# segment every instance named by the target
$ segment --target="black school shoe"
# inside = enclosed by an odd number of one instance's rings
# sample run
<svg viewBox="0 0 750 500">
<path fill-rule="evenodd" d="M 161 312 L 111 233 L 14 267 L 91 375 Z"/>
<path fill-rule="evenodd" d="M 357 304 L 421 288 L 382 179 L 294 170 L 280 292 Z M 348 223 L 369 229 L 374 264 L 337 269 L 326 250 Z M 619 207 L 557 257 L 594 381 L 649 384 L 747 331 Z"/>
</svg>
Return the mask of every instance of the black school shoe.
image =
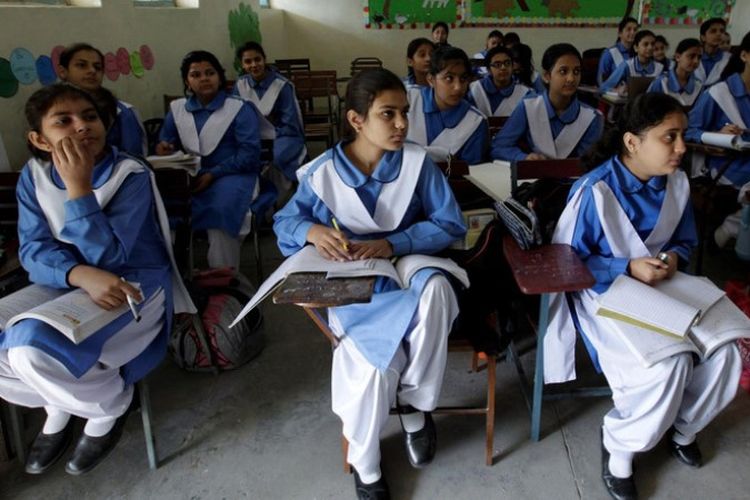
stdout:
<svg viewBox="0 0 750 500">
<path fill-rule="evenodd" d="M 421 468 L 429 464 L 434 458 L 436 451 L 436 429 L 430 412 L 423 412 L 425 421 L 424 425 L 420 430 L 413 432 L 408 432 L 404 430 L 404 441 L 406 453 L 409 461 L 412 466 L 416 468 Z M 411 413 L 419 411 L 410 406 L 400 407 L 400 413 Z"/>
<path fill-rule="evenodd" d="M 73 435 L 74 418 L 72 416 L 62 431 L 52 434 L 45 434 L 40 431 L 32 445 L 25 463 L 25 472 L 29 474 L 40 474 L 46 471 L 56 463 L 66 451 L 72 441 Z"/>
<path fill-rule="evenodd" d="M 358 500 L 390 500 L 390 494 L 388 485 L 383 474 L 376 482 L 369 484 L 362 483 L 362 482 L 356 470 L 354 470 L 355 487 Z"/>
<path fill-rule="evenodd" d="M 697 441 L 693 441 L 691 444 L 685 445 L 680 445 L 673 441 L 673 435 L 677 432 L 673 427 L 668 434 L 667 444 L 671 454 L 681 462 L 691 467 L 698 468 L 702 466 L 702 454 L 698 446 Z"/>
<path fill-rule="evenodd" d="M 602 464 L 602 477 L 605 486 L 610 496 L 616 500 L 637 500 L 638 496 L 634 480 L 632 475 L 627 478 L 620 478 L 615 476 L 610 472 L 608 463 L 609 463 L 610 454 L 601 440 Z"/>
</svg>

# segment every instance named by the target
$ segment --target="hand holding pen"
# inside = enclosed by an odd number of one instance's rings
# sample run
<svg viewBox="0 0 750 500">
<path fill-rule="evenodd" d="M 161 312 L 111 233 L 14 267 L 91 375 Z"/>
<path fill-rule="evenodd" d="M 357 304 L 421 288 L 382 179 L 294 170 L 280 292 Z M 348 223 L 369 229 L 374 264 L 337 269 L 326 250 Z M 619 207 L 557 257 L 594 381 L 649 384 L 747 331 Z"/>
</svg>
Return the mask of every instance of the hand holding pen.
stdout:
<svg viewBox="0 0 750 500">
<path fill-rule="evenodd" d="M 314 245 L 318 251 L 320 255 L 329 260 L 344 261 L 352 260 L 349 250 L 349 241 L 343 233 L 337 228 L 338 224 L 335 223 L 336 227 L 331 227 L 319 224 L 314 224 L 307 233 L 306 240 Z"/>
<path fill-rule="evenodd" d="M 132 315 L 135 321 L 138 322 L 142 319 L 136 307 L 139 302 L 131 295 L 126 293 L 126 299 Z M 128 283 L 124 277 L 120 277 L 121 281 Z"/>
</svg>

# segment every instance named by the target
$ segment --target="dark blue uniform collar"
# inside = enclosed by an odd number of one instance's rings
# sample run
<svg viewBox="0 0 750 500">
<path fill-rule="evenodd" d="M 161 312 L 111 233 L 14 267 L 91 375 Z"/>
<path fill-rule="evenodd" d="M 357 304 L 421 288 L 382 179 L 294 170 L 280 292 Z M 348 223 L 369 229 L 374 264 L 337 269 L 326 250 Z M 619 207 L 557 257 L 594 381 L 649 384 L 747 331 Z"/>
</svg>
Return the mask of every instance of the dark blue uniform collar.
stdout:
<svg viewBox="0 0 750 500">
<path fill-rule="evenodd" d="M 549 99 L 548 91 L 542 95 L 543 97 L 548 116 L 551 119 L 557 119 L 563 123 L 568 124 L 574 122 L 578 117 L 580 110 L 580 103 L 575 96 L 568 107 L 561 115 L 557 115 L 556 112 Z"/>
<path fill-rule="evenodd" d="M 385 152 L 372 174 L 369 177 L 362 172 L 348 159 L 343 150 L 345 143 L 341 142 L 333 149 L 333 157 L 334 167 L 338 175 L 347 186 L 354 188 L 358 188 L 362 186 L 371 178 L 382 183 L 388 183 L 393 181 L 399 176 L 402 162 L 403 153 L 403 149 Z"/>
<path fill-rule="evenodd" d="M 635 55 L 633 58 L 634 67 L 637 73 L 644 75 L 653 73 L 655 65 L 655 62 L 653 58 L 651 58 L 646 66 L 643 66 L 640 62 L 639 58 Z"/>
<path fill-rule="evenodd" d="M 667 86 L 670 91 L 680 93 L 686 93 L 690 94 L 694 91 L 696 83 L 696 78 L 693 72 L 689 75 L 688 82 L 683 89 L 680 84 L 674 69 L 670 69 L 668 73 L 667 78 Z"/>
<path fill-rule="evenodd" d="M 467 101 L 461 100 L 459 104 L 445 111 L 441 111 L 435 102 L 434 91 L 433 87 L 421 88 L 423 103 L 423 113 L 430 114 L 439 113 L 443 124 L 445 128 L 453 128 L 459 124 L 469 110 L 471 106 Z"/>
<path fill-rule="evenodd" d="M 500 89 L 494 84 L 493 78 L 491 73 L 482 78 L 480 82 L 485 92 L 489 95 L 493 95 L 498 93 L 505 98 L 511 95 L 514 89 L 514 81 L 512 78 L 510 84 L 504 88 Z"/>
<path fill-rule="evenodd" d="M 197 97 L 193 95 L 188 98 L 185 107 L 187 111 L 192 112 L 198 111 L 204 109 L 212 112 L 220 109 L 223 105 L 228 95 L 222 90 L 220 90 L 215 98 L 209 103 L 204 107 L 197 98 Z"/>
<path fill-rule="evenodd" d="M 747 90 L 745 86 L 744 82 L 741 77 L 740 73 L 735 73 L 729 77 L 726 81 L 728 87 L 731 93 L 734 97 L 739 98 L 747 95 Z"/>
<path fill-rule="evenodd" d="M 618 156 L 612 158 L 612 170 L 617 183 L 623 192 L 632 193 L 639 192 L 647 186 L 652 190 L 657 191 L 663 190 L 666 185 L 666 175 L 651 177 L 648 181 L 644 182 L 635 176 L 622 162 Z"/>
</svg>

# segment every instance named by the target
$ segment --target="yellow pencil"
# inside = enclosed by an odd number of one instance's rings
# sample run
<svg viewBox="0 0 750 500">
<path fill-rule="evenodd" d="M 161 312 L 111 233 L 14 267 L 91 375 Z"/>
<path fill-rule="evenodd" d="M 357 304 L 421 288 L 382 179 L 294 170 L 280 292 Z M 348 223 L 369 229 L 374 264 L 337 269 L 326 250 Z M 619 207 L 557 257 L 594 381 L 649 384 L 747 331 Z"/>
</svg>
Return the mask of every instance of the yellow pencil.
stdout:
<svg viewBox="0 0 750 500">
<path fill-rule="evenodd" d="M 332 218 L 332 224 L 334 228 L 337 232 L 341 233 L 341 231 L 337 222 L 335 218 Z M 347 243 L 343 243 L 342 246 L 344 251 L 347 252 L 349 251 Z"/>
</svg>

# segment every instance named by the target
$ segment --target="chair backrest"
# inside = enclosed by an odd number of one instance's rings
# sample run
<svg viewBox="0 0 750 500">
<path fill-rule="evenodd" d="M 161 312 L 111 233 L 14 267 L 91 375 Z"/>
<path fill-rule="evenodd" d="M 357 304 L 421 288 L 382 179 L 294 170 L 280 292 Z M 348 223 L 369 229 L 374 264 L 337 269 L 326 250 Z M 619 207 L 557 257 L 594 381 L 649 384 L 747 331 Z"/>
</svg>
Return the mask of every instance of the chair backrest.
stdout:
<svg viewBox="0 0 750 500">
<path fill-rule="evenodd" d="M 163 100 L 164 110 L 165 116 L 170 110 L 170 106 L 171 102 L 177 99 L 184 97 L 185 96 L 179 95 L 175 95 L 163 94 Z"/>
<path fill-rule="evenodd" d="M 273 64 L 278 72 L 289 78 L 290 74 L 301 71 L 311 71 L 310 60 L 307 58 L 298 58 L 296 59 L 277 59 Z"/>
<path fill-rule="evenodd" d="M 487 118 L 490 138 L 490 141 L 500 131 L 508 119 L 508 117 L 491 116 Z"/>
<path fill-rule="evenodd" d="M 632 76 L 627 79 L 628 99 L 631 100 L 639 95 L 645 93 L 650 85 L 654 79 L 653 77 L 644 77 Z"/>
<path fill-rule="evenodd" d="M 523 160 L 515 162 L 511 165 L 511 189 L 515 190 L 518 185 L 518 180 L 533 179 L 564 179 L 580 177 L 584 172 L 579 158 L 571 158 L 567 159 L 529 160 Z"/>
<path fill-rule="evenodd" d="M 351 61 L 350 71 L 351 77 L 362 71 L 368 69 L 374 69 L 383 67 L 383 63 L 379 58 L 375 57 L 358 57 Z"/>
<path fill-rule="evenodd" d="M 604 50 L 604 48 L 592 48 L 584 51 L 582 55 L 582 67 L 581 84 L 596 86 L 598 85 L 597 76 L 599 61 Z"/>
<path fill-rule="evenodd" d="M 16 187 L 21 172 L 0 172 L 0 226 L 6 227 L 17 226 L 18 220 L 18 205 L 16 195 Z"/>
<path fill-rule="evenodd" d="M 158 143 L 159 134 L 164 122 L 163 118 L 152 118 L 144 121 L 143 124 L 146 134 L 148 148 L 148 154 L 154 154 L 156 144 Z"/>
<path fill-rule="evenodd" d="M 336 77 L 336 70 L 318 70 L 316 71 L 307 71 L 295 73 L 291 75 L 290 79 L 294 86 L 297 97 L 302 109 L 303 115 L 313 111 L 313 99 L 318 97 L 326 99 L 328 107 L 328 113 L 333 121 L 333 102 L 332 97 L 338 97 Z"/>
</svg>

